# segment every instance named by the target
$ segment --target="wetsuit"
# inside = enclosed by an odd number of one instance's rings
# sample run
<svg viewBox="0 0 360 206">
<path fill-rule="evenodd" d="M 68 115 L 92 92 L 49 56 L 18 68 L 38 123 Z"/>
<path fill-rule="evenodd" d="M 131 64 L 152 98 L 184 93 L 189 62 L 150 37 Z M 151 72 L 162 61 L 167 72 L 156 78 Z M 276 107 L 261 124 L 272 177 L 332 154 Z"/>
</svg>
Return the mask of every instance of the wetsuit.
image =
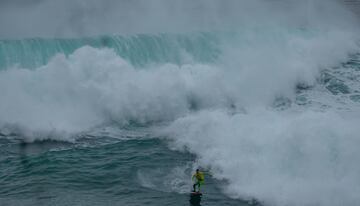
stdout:
<svg viewBox="0 0 360 206">
<path fill-rule="evenodd" d="M 192 178 L 195 182 L 195 184 L 193 184 L 193 190 L 195 193 L 196 189 L 196 186 L 198 186 L 198 191 L 200 191 L 200 187 L 204 182 L 204 174 L 201 172 L 196 172 L 192 177 Z"/>
</svg>

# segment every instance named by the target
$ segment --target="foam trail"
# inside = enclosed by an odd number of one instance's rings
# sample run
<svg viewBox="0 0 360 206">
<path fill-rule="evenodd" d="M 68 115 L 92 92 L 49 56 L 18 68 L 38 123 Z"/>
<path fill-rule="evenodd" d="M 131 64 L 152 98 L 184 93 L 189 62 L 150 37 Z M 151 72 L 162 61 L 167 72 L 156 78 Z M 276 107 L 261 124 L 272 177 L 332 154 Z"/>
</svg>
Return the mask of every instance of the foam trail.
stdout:
<svg viewBox="0 0 360 206">
<path fill-rule="evenodd" d="M 189 187 L 191 183 L 191 176 L 189 175 L 190 169 L 190 165 L 184 165 L 186 166 L 177 167 L 170 169 L 148 169 L 143 171 L 141 170 L 137 172 L 137 176 L 140 183 L 143 187 L 150 188 L 154 190 L 157 190 L 165 192 L 173 192 L 185 194 L 188 193 Z"/>
</svg>

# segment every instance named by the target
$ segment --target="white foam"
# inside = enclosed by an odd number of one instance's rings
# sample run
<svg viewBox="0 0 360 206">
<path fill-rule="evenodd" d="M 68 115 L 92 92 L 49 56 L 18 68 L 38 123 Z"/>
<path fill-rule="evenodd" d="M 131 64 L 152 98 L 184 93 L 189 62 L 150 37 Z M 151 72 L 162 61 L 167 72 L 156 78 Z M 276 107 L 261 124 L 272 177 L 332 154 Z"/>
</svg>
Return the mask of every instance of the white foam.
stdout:
<svg viewBox="0 0 360 206">
<path fill-rule="evenodd" d="M 200 165 L 212 167 L 214 177 L 228 180 L 229 184 L 225 191 L 229 195 L 246 199 L 254 197 L 268 205 L 356 205 L 360 200 L 359 193 L 360 167 L 357 163 L 360 156 L 360 152 L 357 147 L 360 142 L 358 123 L 360 119 L 346 119 L 335 113 L 329 112 L 324 113 L 307 111 L 302 113 L 283 113 L 262 109 L 257 109 L 244 114 L 231 115 L 222 111 L 206 111 L 180 118 L 167 128 L 165 133 L 174 140 L 172 146 L 181 150 L 185 148 L 198 155 Z"/>
<path fill-rule="evenodd" d="M 356 51 L 354 32 L 332 30 L 310 33 L 297 31 L 294 32 L 279 28 L 275 31 L 265 29 L 266 35 L 258 34 L 258 30 L 251 29 L 232 38 L 223 37 L 222 45 L 223 55 L 219 63 L 211 65 L 197 64 L 190 64 L 179 66 L 172 64 L 164 64 L 141 69 L 136 69 L 109 49 L 97 49 L 86 46 L 77 50 L 69 57 L 59 54 L 46 65 L 33 70 L 14 68 L 0 72 L 0 91 L 2 100 L 0 104 L 0 127 L 20 134 L 30 140 L 52 138 L 70 140 L 72 134 L 85 131 L 95 126 L 113 122 L 123 125 L 131 121 L 142 123 L 170 121 L 187 114 L 192 110 L 199 110 L 209 108 L 226 108 L 231 107 L 238 111 L 250 106 L 268 107 L 279 95 L 294 99 L 295 87 L 298 82 L 313 84 L 321 68 L 336 65 L 347 58 L 349 52 Z M 229 41 L 234 43 L 229 45 Z"/>
<path fill-rule="evenodd" d="M 216 77 L 217 71 L 208 66 L 202 65 L 187 65 L 180 67 L 170 64 L 147 70 L 136 70 L 111 50 L 107 49 L 96 49 L 88 47 L 83 47 L 67 58 L 63 55 L 59 55 L 52 59 L 49 64 L 33 71 L 25 69 L 19 69 L 15 68 L 0 72 L 0 89 L 2 96 L 0 107 L 0 123 L 2 128 L 12 129 L 26 136 L 32 136 L 29 131 L 55 131 L 70 133 L 76 133 L 110 121 L 123 125 L 132 120 L 141 123 L 170 120 L 189 111 L 188 97 L 192 91 L 203 96 L 199 82 L 207 82 Z"/>
</svg>

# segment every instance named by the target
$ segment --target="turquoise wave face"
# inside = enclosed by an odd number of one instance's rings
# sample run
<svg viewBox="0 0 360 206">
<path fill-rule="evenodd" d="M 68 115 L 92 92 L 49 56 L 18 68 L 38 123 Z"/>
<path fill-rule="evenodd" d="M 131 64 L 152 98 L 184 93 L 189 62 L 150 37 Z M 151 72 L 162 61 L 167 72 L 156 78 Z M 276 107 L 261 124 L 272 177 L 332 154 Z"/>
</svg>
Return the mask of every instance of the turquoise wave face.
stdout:
<svg viewBox="0 0 360 206">
<path fill-rule="evenodd" d="M 218 45 L 219 40 L 215 35 L 208 33 L 196 33 L 184 35 L 174 34 L 169 34 L 149 35 L 143 34 L 128 36 L 121 36 L 119 35 L 72 39 L 48 39 L 38 38 L 19 40 L 0 40 L 0 70 L 8 68 L 17 65 L 24 68 L 35 68 L 47 64 L 52 57 L 59 53 L 69 55 L 79 48 L 87 45 L 96 48 L 112 48 L 117 54 L 131 63 L 135 66 L 143 66 L 150 63 L 162 63 L 169 62 L 179 64 L 191 60 L 198 62 L 210 62 L 215 60 L 218 56 L 220 52 Z"/>
</svg>

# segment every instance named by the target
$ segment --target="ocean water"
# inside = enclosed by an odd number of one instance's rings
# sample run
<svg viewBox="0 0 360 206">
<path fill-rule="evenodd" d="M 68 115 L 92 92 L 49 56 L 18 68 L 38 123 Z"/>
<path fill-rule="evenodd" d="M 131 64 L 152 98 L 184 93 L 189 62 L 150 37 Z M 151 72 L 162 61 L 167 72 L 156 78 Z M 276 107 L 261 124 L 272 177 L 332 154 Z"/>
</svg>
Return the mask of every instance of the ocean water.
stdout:
<svg viewBox="0 0 360 206">
<path fill-rule="evenodd" d="M 102 135 L 84 137 L 75 143 L 44 141 L 31 144 L 26 144 L 8 140 L 2 143 L 2 156 L 1 160 L 2 174 L 1 205 L 124 205 L 189 205 L 189 184 L 188 174 L 192 170 L 191 165 L 195 159 L 194 155 L 169 150 L 165 142 L 155 138 L 138 139 L 131 135 L 124 139 L 118 139 L 118 134 L 113 137 L 103 130 Z M 209 205 L 227 204 L 238 205 L 246 205 L 243 201 L 230 199 L 222 194 L 217 186 L 219 182 L 210 178 L 205 191 L 209 195 L 202 200 Z"/>
<path fill-rule="evenodd" d="M 190 205 L 216 206 L 220 205 L 239 206 L 259 205 L 270 206 L 343 206 L 358 205 L 360 201 L 360 127 L 360 48 L 358 18 L 348 8 L 336 1 L 253 1 L 229 1 L 169 2 L 157 0 L 150 3 L 141 0 L 137 4 L 123 1 L 103 3 L 92 1 L 86 5 L 78 1 L 65 5 L 48 1 L 35 1 L 28 4 L 5 2 L 0 9 L 0 27 L 6 28 L 0 32 L 0 205 L 8 206 L 22 205 Z M 197 167 L 205 172 L 205 183 L 202 188 L 203 196 L 199 205 L 190 202 L 191 176 Z M 28 17 L 37 20 L 32 29 L 18 17 Z M 48 8 L 44 14 L 55 21 L 42 21 L 37 11 Z M 51 14 L 66 9 L 71 9 L 56 20 Z M 140 10 L 144 16 L 139 21 L 131 17 Z M 13 22 L 10 27 L 4 16 Z M 182 12 L 188 14 L 184 20 Z M 26 14 L 17 12 L 27 10 Z"/>
</svg>

